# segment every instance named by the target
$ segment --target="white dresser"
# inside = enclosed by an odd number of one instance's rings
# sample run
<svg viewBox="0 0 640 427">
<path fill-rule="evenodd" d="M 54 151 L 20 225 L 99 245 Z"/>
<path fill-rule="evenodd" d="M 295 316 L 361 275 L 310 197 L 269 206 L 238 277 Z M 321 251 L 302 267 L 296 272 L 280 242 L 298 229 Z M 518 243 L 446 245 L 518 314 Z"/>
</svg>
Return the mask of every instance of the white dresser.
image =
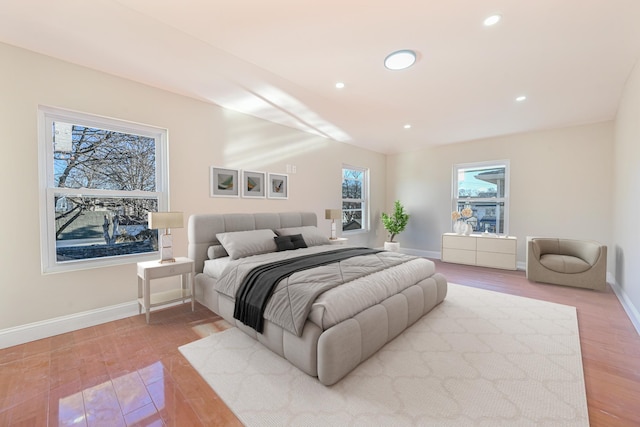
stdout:
<svg viewBox="0 0 640 427">
<path fill-rule="evenodd" d="M 513 270 L 516 270 L 516 260 L 517 238 L 512 236 L 506 237 L 491 235 L 476 234 L 466 235 L 461 235 L 453 233 L 443 233 L 442 240 L 441 260 L 447 262 L 480 266 Z"/>
</svg>

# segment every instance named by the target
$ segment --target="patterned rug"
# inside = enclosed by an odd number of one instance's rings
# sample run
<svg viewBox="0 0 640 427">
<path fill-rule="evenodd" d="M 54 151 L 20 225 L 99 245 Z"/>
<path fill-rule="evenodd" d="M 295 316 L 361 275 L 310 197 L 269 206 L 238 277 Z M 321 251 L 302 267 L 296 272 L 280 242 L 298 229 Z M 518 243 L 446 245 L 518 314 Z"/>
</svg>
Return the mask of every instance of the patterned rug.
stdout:
<svg viewBox="0 0 640 427">
<path fill-rule="evenodd" d="M 589 425 L 576 313 L 573 307 L 451 284 L 445 301 L 333 386 L 327 387 L 300 371 L 237 329 L 232 328 L 180 347 L 182 353 L 246 426 L 383 426 L 585 426 Z"/>
</svg>

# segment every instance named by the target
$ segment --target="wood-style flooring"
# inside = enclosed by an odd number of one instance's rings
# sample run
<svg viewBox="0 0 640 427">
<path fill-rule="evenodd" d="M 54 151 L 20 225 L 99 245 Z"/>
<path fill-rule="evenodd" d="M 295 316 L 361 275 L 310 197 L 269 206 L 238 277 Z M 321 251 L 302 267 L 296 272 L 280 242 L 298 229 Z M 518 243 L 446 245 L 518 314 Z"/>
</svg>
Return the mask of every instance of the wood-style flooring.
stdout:
<svg viewBox="0 0 640 427">
<path fill-rule="evenodd" d="M 151 324 L 146 325 L 144 315 L 132 317 L 0 350 L 0 426 L 240 426 L 238 420 L 178 351 L 178 347 L 224 327 L 225 322 L 198 303 L 195 312 L 190 312 L 190 303 L 151 313 Z M 599 292 L 529 282 L 522 271 L 508 271 L 449 264 L 434 260 L 449 282 L 564 304 L 577 307 L 590 422 L 591 426 L 640 426 L 640 338 L 611 289 Z"/>
</svg>

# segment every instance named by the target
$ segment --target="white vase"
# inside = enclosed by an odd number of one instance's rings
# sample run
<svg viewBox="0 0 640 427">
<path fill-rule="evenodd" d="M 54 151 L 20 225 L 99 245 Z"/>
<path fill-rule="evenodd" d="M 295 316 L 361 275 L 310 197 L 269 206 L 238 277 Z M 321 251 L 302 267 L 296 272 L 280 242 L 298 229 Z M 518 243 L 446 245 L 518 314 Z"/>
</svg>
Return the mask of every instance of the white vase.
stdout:
<svg viewBox="0 0 640 427">
<path fill-rule="evenodd" d="M 470 235 L 472 233 L 473 229 L 472 225 L 468 223 L 465 222 L 464 225 L 465 225 L 464 234 L 466 235 Z"/>
<path fill-rule="evenodd" d="M 395 252 L 399 252 L 400 248 L 400 243 L 398 242 L 386 242 L 385 240 L 384 245 L 384 250 L 389 251 Z"/>
<path fill-rule="evenodd" d="M 463 233 L 466 228 L 466 223 L 465 223 L 462 221 L 455 221 L 453 225 L 453 229 L 456 234 L 463 234 Z"/>
</svg>

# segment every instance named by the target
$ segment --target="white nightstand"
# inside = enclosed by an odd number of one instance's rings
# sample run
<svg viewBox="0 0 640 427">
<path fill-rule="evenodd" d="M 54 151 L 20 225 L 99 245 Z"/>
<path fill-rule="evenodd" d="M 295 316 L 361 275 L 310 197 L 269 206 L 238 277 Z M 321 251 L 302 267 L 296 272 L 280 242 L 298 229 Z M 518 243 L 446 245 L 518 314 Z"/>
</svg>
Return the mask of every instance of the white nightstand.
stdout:
<svg viewBox="0 0 640 427">
<path fill-rule="evenodd" d="M 149 324 L 150 311 L 151 307 L 168 304 L 182 300 L 183 304 L 186 299 L 191 299 L 192 312 L 195 310 L 195 303 L 194 296 L 195 292 L 194 285 L 195 265 L 193 260 L 183 257 L 178 257 L 175 262 L 163 263 L 156 261 L 141 262 L 137 263 L 139 313 L 144 309 L 146 314 L 146 320 Z M 150 290 L 150 283 L 152 279 L 156 279 L 175 276 L 181 275 L 181 288 L 151 294 Z"/>
<path fill-rule="evenodd" d="M 348 240 L 348 238 L 345 238 L 342 237 L 334 239 L 329 239 L 329 243 L 332 245 L 343 245 L 347 244 Z"/>
</svg>

